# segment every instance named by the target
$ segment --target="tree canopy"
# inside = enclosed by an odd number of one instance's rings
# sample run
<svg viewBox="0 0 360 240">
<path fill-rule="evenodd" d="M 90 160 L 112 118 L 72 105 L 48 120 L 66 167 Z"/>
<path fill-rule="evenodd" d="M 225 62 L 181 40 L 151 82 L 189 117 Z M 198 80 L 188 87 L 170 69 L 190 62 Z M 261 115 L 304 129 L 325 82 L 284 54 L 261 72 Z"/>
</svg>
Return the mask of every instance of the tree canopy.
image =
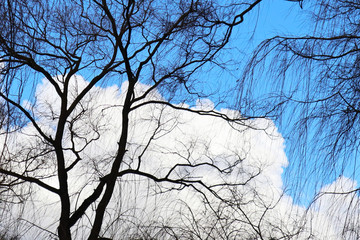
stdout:
<svg viewBox="0 0 360 240">
<path fill-rule="evenodd" d="M 239 89 L 226 88 L 226 79 L 214 76 L 214 69 L 226 69 L 229 63 L 222 60 L 235 31 L 264 1 L 171 0 L 167 1 L 149 0 L 77 0 L 5 0 L 0 5 L 0 107 L 0 238 L 41 239 L 303 239 L 358 239 L 359 198 L 356 180 L 357 170 L 358 71 L 359 4 L 355 1 L 337 1 L 323 0 L 311 6 L 306 2 L 296 0 L 304 11 L 308 11 L 315 19 L 312 30 L 304 36 L 277 36 L 262 42 L 255 51 L 246 68 Z M 315 185 L 316 195 L 311 203 L 305 206 L 298 204 L 290 193 L 307 194 L 303 190 L 306 180 Z M 268 95 L 257 96 L 257 86 L 265 90 L 264 78 L 274 87 Z M 284 168 L 298 164 L 291 173 L 291 186 L 284 182 Z M 239 104 L 239 109 L 222 107 L 231 94 Z M 284 119 L 283 125 L 293 126 L 292 131 L 278 132 L 279 119 Z M 295 154 L 286 156 L 284 138 L 286 143 Z M 225 91 L 220 91 L 219 85 L 225 86 Z M 351 167 L 353 175 L 346 174 Z"/>
</svg>

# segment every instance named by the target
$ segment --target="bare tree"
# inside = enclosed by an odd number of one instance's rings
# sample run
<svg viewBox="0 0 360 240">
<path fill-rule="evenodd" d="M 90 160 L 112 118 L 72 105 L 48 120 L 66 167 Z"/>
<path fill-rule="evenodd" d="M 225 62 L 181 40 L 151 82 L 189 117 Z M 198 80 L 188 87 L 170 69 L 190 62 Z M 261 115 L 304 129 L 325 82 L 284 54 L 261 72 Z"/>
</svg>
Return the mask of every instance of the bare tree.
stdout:
<svg viewBox="0 0 360 240">
<path fill-rule="evenodd" d="M 13 120 L 1 127 L 2 144 L 0 172 L 2 178 L 1 187 L 11 195 L 12 200 L 32 206 L 41 214 L 42 208 L 35 207 L 34 193 L 44 190 L 56 197 L 60 203 L 58 221 L 45 227 L 37 224 L 36 219 L 18 219 L 40 229 L 50 238 L 68 239 L 77 238 L 99 239 L 105 233 L 119 231 L 118 225 L 126 232 L 125 223 L 135 226 L 139 224 L 145 229 L 141 215 L 136 215 L 144 203 L 135 203 L 136 208 L 126 208 L 140 194 L 165 195 L 169 192 L 192 188 L 192 193 L 200 196 L 201 202 L 214 213 L 213 201 L 242 209 L 238 203 L 230 202 L 236 187 L 245 186 L 261 173 L 262 168 L 248 167 L 246 173 L 241 166 L 247 155 L 237 152 L 220 158 L 208 150 L 209 145 L 194 140 L 190 143 L 174 138 L 172 142 L 161 142 L 162 136 L 175 132 L 188 115 L 220 119 L 241 133 L 249 128 L 255 128 L 247 118 L 235 112 L 223 112 L 214 110 L 216 106 L 203 102 L 193 108 L 181 103 L 208 96 L 207 82 L 200 79 L 197 74 L 204 68 L 221 64 L 216 58 L 228 43 L 234 27 L 242 23 L 245 15 L 256 7 L 262 0 L 246 1 L 153 1 L 84 0 L 78 1 L 6 0 L 0 5 L 1 25 L 0 37 L 1 91 L 2 114 Z M 176 227 L 163 225 L 155 236 L 173 235 L 180 234 Z M 151 192 L 138 193 L 133 189 L 134 195 L 123 196 L 132 185 L 148 185 Z M 212 230 L 199 227 L 190 233 L 211 236 Z M 110 103 L 100 97 L 101 86 L 107 89 L 105 96 L 110 96 L 117 101 Z M 250 217 L 243 220 L 259 235 L 260 222 L 255 228 Z M 204 171 L 220 177 L 220 182 L 205 178 Z M 56 204 L 50 201 L 44 204 L 56 214 Z M 166 162 L 160 162 L 157 153 L 168 156 Z M 196 146 L 203 150 L 202 155 L 193 153 Z M 226 178 L 236 170 L 238 178 Z M 57 233 L 52 232 L 53 224 L 57 224 Z M 149 230 L 154 231 L 158 229 L 150 226 Z M 264 204 L 266 210 L 272 206 Z M 145 130 L 139 134 L 137 129 Z M 199 219 L 195 217 L 189 223 Z"/>
<path fill-rule="evenodd" d="M 354 179 L 359 179 L 359 165 L 357 159 L 359 148 L 359 55 L 359 47 L 360 27 L 359 22 L 360 6 L 358 1 L 336 1 L 322 0 L 315 3 L 305 2 L 306 9 L 309 10 L 309 21 L 305 24 L 312 27 L 303 36 L 279 36 L 263 41 L 258 47 L 248 65 L 242 86 L 255 82 L 266 75 L 267 79 L 271 79 L 272 89 L 269 95 L 264 97 L 267 105 L 260 108 L 262 112 L 274 117 L 280 116 L 284 121 L 284 126 L 294 126 L 287 136 L 294 141 L 292 145 L 293 158 L 299 159 L 299 165 L 294 168 L 300 176 L 307 176 L 296 183 L 302 188 L 307 181 L 318 183 L 318 187 L 345 175 Z M 345 239 L 357 239 L 358 233 L 352 226 L 359 224 L 353 207 L 348 206 L 348 220 L 352 219 L 350 224 L 348 221 L 343 222 Z M 351 196 L 360 189 L 355 187 L 351 192 L 333 191 L 332 196 L 338 194 Z M 350 232 L 345 231 L 347 227 L 351 228 Z"/>
</svg>

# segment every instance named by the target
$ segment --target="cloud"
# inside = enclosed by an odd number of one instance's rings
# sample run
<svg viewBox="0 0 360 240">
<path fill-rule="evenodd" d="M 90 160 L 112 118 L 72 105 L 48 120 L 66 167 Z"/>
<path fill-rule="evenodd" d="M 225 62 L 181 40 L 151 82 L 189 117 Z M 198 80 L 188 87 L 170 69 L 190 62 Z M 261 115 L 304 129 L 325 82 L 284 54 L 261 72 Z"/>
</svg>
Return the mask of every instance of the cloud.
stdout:
<svg viewBox="0 0 360 240">
<path fill-rule="evenodd" d="M 123 167 L 136 169 L 141 158 L 140 170 L 162 177 L 177 163 L 185 164 L 190 162 L 194 164 L 202 162 L 213 163 L 222 168 L 226 168 L 237 162 L 231 174 L 223 175 L 206 165 L 198 168 L 180 167 L 169 176 L 174 177 L 190 176 L 209 184 L 242 182 L 245 184 L 234 188 L 217 188 L 218 192 L 233 205 L 223 203 L 210 194 L 200 195 L 190 188 L 168 192 L 173 185 L 165 184 L 157 184 L 142 177 L 126 176 L 120 179 L 109 209 L 104 225 L 107 230 L 103 234 L 116 238 L 121 230 L 125 234 L 132 234 L 138 225 L 149 226 L 148 231 L 155 231 L 160 226 L 172 226 L 178 234 L 187 234 L 184 230 L 195 232 L 204 237 L 210 231 L 213 237 L 221 236 L 227 233 L 229 237 L 252 237 L 260 233 L 265 237 L 280 237 L 287 234 L 303 239 L 313 236 L 313 239 L 340 239 L 344 234 L 344 229 L 337 227 L 346 221 L 357 227 L 357 221 L 352 221 L 345 207 L 352 207 L 354 215 L 358 210 L 358 197 L 355 193 L 350 195 L 323 194 L 310 209 L 295 205 L 290 196 L 286 195 L 281 176 L 288 163 L 284 150 L 284 140 L 272 121 L 268 119 L 259 119 L 247 120 L 240 124 L 229 123 L 220 118 L 195 114 L 188 111 L 178 111 L 165 105 L 155 104 L 147 104 L 131 113 L 128 145 Z M 65 165 L 69 166 L 78 158 L 70 148 L 80 152 L 81 162 L 70 171 L 69 179 L 73 205 L 72 210 L 93 191 L 96 181 L 110 170 L 110 163 L 116 154 L 121 128 L 122 103 L 125 97 L 128 82 L 119 87 L 115 86 L 100 87 L 96 85 L 81 102 L 69 119 L 63 143 L 67 161 Z M 53 152 L 42 154 L 50 148 L 42 142 L 32 124 L 28 123 L 24 128 L 5 137 L 0 135 L 0 143 L 7 141 L 8 149 L 5 158 L 12 159 L 7 163 L 9 168 L 24 171 L 30 161 L 25 164 L 24 159 L 33 157 L 29 167 L 34 168 L 33 176 L 46 175 L 44 182 L 57 186 L 55 161 Z M 60 209 L 57 197 L 33 186 L 35 193 L 24 206 L 22 218 L 55 233 Z M 49 83 L 45 80 L 36 88 L 36 101 L 32 109 L 40 126 L 48 136 L 54 137 L 56 129 L 56 122 L 59 116 L 60 98 Z M 356 183 L 349 179 L 340 178 L 335 182 L 323 188 L 321 192 L 340 191 L 350 191 L 356 187 Z M 75 99 L 79 92 L 87 86 L 88 82 L 80 76 L 76 76 L 71 79 L 70 101 Z M 74 229 L 77 239 L 83 239 L 94 213 L 88 210 L 87 214 Z M 46 238 L 49 233 L 41 231 L 22 219 L 27 238 Z M 214 105 L 209 99 L 199 99 L 193 109 L 201 109 L 208 112 Z M 154 90 L 143 102 L 150 99 L 164 101 L 163 97 Z M 137 84 L 136 97 L 145 92 L 150 86 Z M 235 111 L 222 108 L 221 113 L 229 115 L 240 115 Z M 212 205 L 203 205 L 205 195 Z M 190 108 L 185 104 L 180 105 L 185 108 Z"/>
</svg>

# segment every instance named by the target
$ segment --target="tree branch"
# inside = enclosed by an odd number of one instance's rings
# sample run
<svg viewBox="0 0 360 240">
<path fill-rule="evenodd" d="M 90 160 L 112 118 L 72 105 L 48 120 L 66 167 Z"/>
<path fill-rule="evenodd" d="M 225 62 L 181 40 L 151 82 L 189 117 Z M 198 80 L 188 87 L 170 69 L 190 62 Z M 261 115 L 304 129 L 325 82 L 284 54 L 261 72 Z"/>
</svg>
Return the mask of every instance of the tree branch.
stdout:
<svg viewBox="0 0 360 240">
<path fill-rule="evenodd" d="M 22 180 L 29 182 L 34 183 L 47 190 L 54 193 L 59 195 L 60 194 L 59 190 L 43 182 L 38 179 L 32 177 L 24 176 L 20 174 L 10 171 L 3 169 L 0 168 L 0 173 L 14 177 L 15 177 Z"/>
</svg>

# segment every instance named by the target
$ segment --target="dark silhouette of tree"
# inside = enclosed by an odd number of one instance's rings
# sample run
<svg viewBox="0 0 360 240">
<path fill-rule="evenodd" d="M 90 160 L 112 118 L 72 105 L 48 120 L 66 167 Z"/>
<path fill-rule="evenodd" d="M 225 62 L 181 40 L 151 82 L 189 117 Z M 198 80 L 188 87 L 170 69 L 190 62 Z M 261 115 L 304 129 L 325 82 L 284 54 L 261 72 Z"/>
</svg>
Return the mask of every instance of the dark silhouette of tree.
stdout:
<svg viewBox="0 0 360 240">
<path fill-rule="evenodd" d="M 153 194 L 162 194 L 189 189 L 201 198 L 204 205 L 214 213 L 213 200 L 229 206 L 235 204 L 245 223 L 263 238 L 260 231 L 260 221 L 256 227 L 246 215 L 240 203 L 229 201 L 235 188 L 245 186 L 262 172 L 259 168 L 250 169 L 238 179 L 227 180 L 226 176 L 240 169 L 245 156 L 235 154 L 221 160 L 204 150 L 204 156 L 193 157 L 194 146 L 198 146 L 195 140 L 190 144 L 177 140 L 178 148 L 170 149 L 172 143 L 154 144 L 163 136 L 176 130 L 182 115 L 190 114 L 194 116 L 211 117 L 228 122 L 235 130 L 243 131 L 248 128 L 247 118 L 238 114 L 218 111 L 211 104 L 200 107 L 189 107 L 181 103 L 208 96 L 205 80 L 199 80 L 198 74 L 202 69 L 218 65 L 217 57 L 229 41 L 234 27 L 242 23 L 246 14 L 254 9 L 262 0 L 246 1 L 156 1 L 83 0 L 79 1 L 5 0 L 0 5 L 0 61 L 1 67 L 0 90 L 1 104 L 5 106 L 1 110 L 1 139 L 2 149 L 0 157 L 1 190 L 9 195 L 5 198 L 8 204 L 37 204 L 33 200 L 35 192 L 45 190 L 60 202 L 60 209 L 54 208 L 54 213 L 59 210 L 56 234 L 33 221 L 19 219 L 48 234 L 63 240 L 72 238 L 105 239 L 102 234 L 117 223 L 132 222 L 131 217 L 120 211 L 126 183 L 152 184 Z M 118 100 L 109 104 L 97 98 L 101 87 L 114 85 L 123 87 L 121 96 L 112 96 Z M 150 165 L 160 164 L 158 168 L 149 168 L 149 150 L 156 145 L 158 154 L 168 154 L 168 160 L 171 164 L 164 167 L 155 159 Z M 177 228 L 164 225 L 160 228 L 151 225 L 149 231 L 160 229 L 155 235 L 160 236 L 176 236 Z M 214 182 L 200 178 L 192 173 L 202 169 L 220 176 L 221 181 Z M 144 130 L 140 144 L 133 141 L 136 124 L 149 126 L 148 132 Z M 103 135 L 112 126 L 116 127 L 115 137 L 105 141 Z M 170 110 L 180 112 L 178 117 L 168 115 Z M 112 151 L 102 152 L 109 146 L 116 146 Z M 137 200 L 131 196 L 124 199 L 129 202 Z M 198 226 L 187 237 L 195 236 Z M 201 235 L 213 229 L 205 228 Z M 104 114 L 115 109 L 111 116 Z M 117 212 L 119 216 L 113 216 L 109 213 Z M 148 114 L 140 115 L 145 108 Z M 224 220 L 219 213 L 219 223 Z M 147 235 L 142 224 L 143 236 Z M 114 222 L 109 222 L 108 218 L 115 218 Z M 9 120 L 5 125 L 3 119 Z M 187 211 L 189 219 L 191 211 Z"/>
</svg>

